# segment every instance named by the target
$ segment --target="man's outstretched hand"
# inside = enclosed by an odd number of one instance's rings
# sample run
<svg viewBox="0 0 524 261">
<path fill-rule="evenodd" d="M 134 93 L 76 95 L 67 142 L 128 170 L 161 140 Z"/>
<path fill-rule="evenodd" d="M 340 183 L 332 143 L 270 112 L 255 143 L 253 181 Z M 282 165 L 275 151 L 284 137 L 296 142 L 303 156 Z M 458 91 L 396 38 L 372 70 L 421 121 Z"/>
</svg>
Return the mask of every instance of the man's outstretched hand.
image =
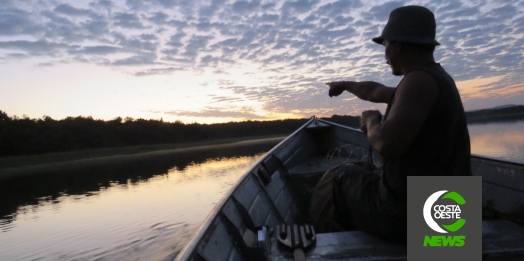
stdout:
<svg viewBox="0 0 524 261">
<path fill-rule="evenodd" d="M 339 96 L 342 92 L 346 90 L 346 86 L 347 82 L 330 82 L 325 84 L 329 86 L 329 93 L 328 93 L 330 97 L 337 96 Z"/>
<path fill-rule="evenodd" d="M 362 100 L 369 101 L 377 103 L 388 103 L 394 92 L 396 88 L 387 87 L 382 84 L 376 82 L 370 81 L 354 82 L 356 81 L 341 81 L 337 82 L 329 82 L 325 84 L 329 86 L 329 97 L 338 96 L 343 93 L 341 92 L 347 91 Z"/>
</svg>

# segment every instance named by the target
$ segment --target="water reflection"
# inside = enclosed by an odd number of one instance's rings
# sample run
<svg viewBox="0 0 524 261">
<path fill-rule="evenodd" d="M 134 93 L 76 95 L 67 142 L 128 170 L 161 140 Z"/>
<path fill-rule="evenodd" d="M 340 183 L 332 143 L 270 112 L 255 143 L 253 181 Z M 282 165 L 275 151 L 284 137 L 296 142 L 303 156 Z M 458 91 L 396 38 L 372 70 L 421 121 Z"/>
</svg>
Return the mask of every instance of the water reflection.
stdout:
<svg viewBox="0 0 524 261">
<path fill-rule="evenodd" d="M 172 260 L 191 237 L 212 208 L 224 194 L 254 162 L 279 141 L 275 140 L 252 144 L 232 144 L 179 152 L 163 152 L 131 157 L 124 157 L 108 160 L 101 164 L 81 164 L 61 170 L 49 168 L 39 175 L 24 176 L 0 181 L 0 260 Z M 515 161 L 524 161 L 524 121 L 489 124 L 472 124 L 468 126 L 471 137 L 473 153 Z"/>
<path fill-rule="evenodd" d="M 475 124 L 468 125 L 471 138 L 471 147 L 472 153 L 511 161 L 524 163 L 524 121 L 517 121 Z"/>
<path fill-rule="evenodd" d="M 175 154 L 129 161 L 102 167 L 18 178 L 0 181 L 0 191 L 2 200 L 0 207 L 0 260 L 145 260 L 157 260 L 172 259 L 191 237 L 211 209 L 247 169 L 266 151 L 275 145 L 276 141 L 247 145 L 239 144 Z"/>
</svg>

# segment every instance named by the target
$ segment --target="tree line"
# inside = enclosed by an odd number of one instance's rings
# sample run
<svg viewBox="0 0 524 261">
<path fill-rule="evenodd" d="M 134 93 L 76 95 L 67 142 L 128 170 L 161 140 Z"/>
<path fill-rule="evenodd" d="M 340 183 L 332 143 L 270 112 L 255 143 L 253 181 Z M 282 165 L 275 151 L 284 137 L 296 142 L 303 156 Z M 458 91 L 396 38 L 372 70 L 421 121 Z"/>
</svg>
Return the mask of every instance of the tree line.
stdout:
<svg viewBox="0 0 524 261">
<path fill-rule="evenodd" d="M 108 121 L 81 116 L 73 117 L 57 120 L 47 116 L 37 119 L 32 119 L 26 116 L 20 118 L 16 116 L 10 117 L 4 112 L 0 110 L 0 157 L 15 156 L 88 149 L 143 145 L 166 144 L 170 143 L 204 141 L 216 139 L 238 138 L 275 135 L 288 135 L 305 123 L 308 119 L 291 119 L 271 121 L 248 121 L 211 124 L 185 123 L 180 121 L 166 122 L 162 120 L 124 118 L 118 117 Z M 466 112 L 467 122 L 478 122 L 517 119 L 524 119 L 524 106 L 520 105 L 507 108 L 481 110 Z M 357 128 L 359 124 L 359 117 L 334 115 L 326 119 L 333 122 Z"/>
<path fill-rule="evenodd" d="M 112 120 L 106 121 L 89 117 L 79 116 L 56 120 L 48 116 L 37 119 L 32 119 L 26 116 L 22 117 L 10 117 L 4 112 L 0 110 L 0 157 L 15 156 L 87 149 L 143 145 L 164 144 L 171 143 L 201 141 L 231 138 L 279 135 L 288 135 L 305 123 L 308 119 L 293 119 L 269 121 L 250 121 L 208 124 L 191 123 L 187 124 L 180 121 L 166 122 L 162 120 L 124 118 L 118 117 Z M 335 115 L 330 120 L 343 124 L 353 123 L 358 124 L 357 117 Z"/>
<path fill-rule="evenodd" d="M 511 107 L 491 109 L 486 109 L 471 111 L 466 112 L 466 116 L 469 123 L 473 123 L 480 122 L 478 123 L 486 122 L 501 121 L 520 120 L 524 119 L 524 105 L 516 105 Z"/>
</svg>

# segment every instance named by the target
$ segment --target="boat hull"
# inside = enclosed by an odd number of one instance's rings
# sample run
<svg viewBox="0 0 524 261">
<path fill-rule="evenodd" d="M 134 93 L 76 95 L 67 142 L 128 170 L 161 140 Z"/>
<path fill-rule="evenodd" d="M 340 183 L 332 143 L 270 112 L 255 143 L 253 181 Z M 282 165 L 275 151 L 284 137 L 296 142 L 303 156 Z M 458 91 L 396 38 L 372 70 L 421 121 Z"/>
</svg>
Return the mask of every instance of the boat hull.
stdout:
<svg viewBox="0 0 524 261">
<path fill-rule="evenodd" d="M 340 164 L 371 159 L 376 166 L 382 166 L 382 160 L 379 154 L 371 151 L 366 135 L 359 130 L 313 118 L 271 150 L 243 175 L 238 182 L 215 207 L 191 241 L 179 254 L 176 260 L 293 260 L 293 250 L 278 243 L 274 230 L 279 224 L 303 224 L 308 222 L 308 210 L 312 191 L 315 185 L 326 171 Z M 524 257 L 524 228 L 521 224 L 524 220 L 524 165 L 496 160 L 478 156 L 472 156 L 472 173 L 483 177 L 483 203 L 484 207 L 483 236 L 483 258 L 497 260 Z M 305 251 L 307 260 L 341 260 L 345 259 L 388 260 L 406 260 L 406 245 L 387 242 L 360 231 L 348 231 L 345 232 L 317 234 L 316 244 Z"/>
</svg>

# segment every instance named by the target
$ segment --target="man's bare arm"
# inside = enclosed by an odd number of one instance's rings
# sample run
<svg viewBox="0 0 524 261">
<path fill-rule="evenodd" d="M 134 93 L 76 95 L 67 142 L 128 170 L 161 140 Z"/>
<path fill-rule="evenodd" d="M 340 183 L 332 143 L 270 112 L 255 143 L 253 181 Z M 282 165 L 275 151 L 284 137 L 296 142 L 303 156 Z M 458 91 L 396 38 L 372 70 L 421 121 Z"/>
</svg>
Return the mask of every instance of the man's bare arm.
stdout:
<svg viewBox="0 0 524 261">
<path fill-rule="evenodd" d="M 422 71 L 414 71 L 406 76 L 398 88 L 395 95 L 395 101 L 391 108 L 387 119 L 383 122 L 377 121 L 375 113 L 370 113 L 369 116 L 363 113 L 363 121 L 365 121 L 368 138 L 374 149 L 378 151 L 383 157 L 391 159 L 401 156 L 405 153 L 415 140 L 438 98 L 439 94 L 438 85 L 431 75 Z"/>
<path fill-rule="evenodd" d="M 331 82 L 326 84 L 330 87 L 329 92 L 329 97 L 340 95 L 343 91 L 347 91 L 353 94 L 359 98 L 363 100 L 369 101 L 377 103 L 388 103 L 390 99 L 394 92 L 395 88 L 389 87 L 379 83 L 370 81 L 358 82 L 343 81 L 341 82 Z"/>
</svg>

